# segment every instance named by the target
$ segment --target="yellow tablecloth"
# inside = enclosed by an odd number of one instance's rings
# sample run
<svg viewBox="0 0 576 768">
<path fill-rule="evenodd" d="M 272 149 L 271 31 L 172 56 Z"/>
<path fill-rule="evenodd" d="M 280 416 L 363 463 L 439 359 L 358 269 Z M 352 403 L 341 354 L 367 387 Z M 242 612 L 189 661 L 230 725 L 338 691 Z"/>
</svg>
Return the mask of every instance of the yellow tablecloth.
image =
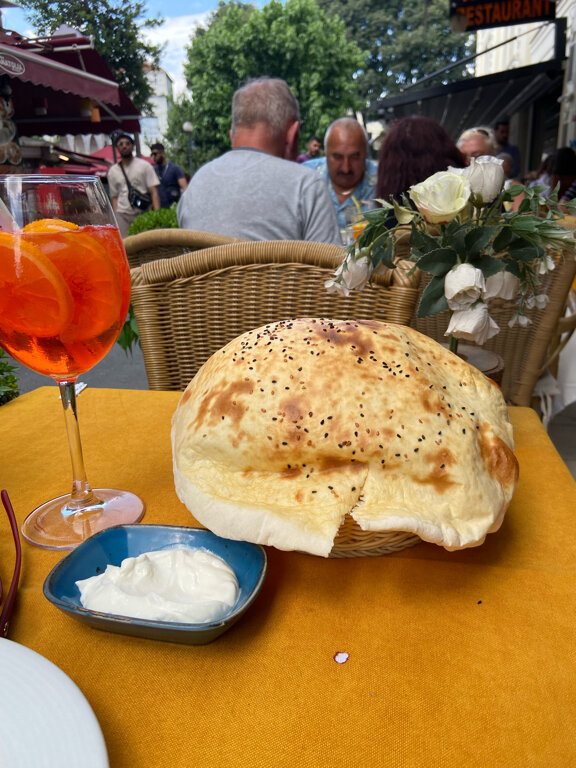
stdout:
<svg viewBox="0 0 576 768">
<path fill-rule="evenodd" d="M 62 554 L 25 545 L 21 593 L 9 636 L 54 661 L 77 683 L 90 702 L 103 729 L 112 768 L 190 768 L 201 765 L 222 768 L 316 767 L 497 768 L 573 768 L 576 764 L 576 539 L 573 534 L 576 506 L 576 486 L 532 410 L 512 409 L 521 479 L 503 527 L 478 549 L 449 553 L 428 543 L 380 558 L 329 560 L 269 549 L 269 575 L 257 602 L 235 627 L 208 646 L 192 647 L 98 632 L 62 614 L 42 596 L 42 583 Z M 88 474 L 93 484 L 131 489 L 146 501 L 145 523 L 194 524 L 193 519 L 174 494 L 169 440 L 170 420 L 179 397 L 177 393 L 89 389 L 78 400 Z M 69 490 L 69 467 L 63 418 L 56 388 L 46 386 L 0 408 L 0 487 L 7 487 L 20 520 L 40 502 Z M 0 571 L 5 583 L 9 581 L 13 559 L 7 521 L 0 519 Z M 348 662 L 335 663 L 337 652 L 349 653 Z"/>
</svg>

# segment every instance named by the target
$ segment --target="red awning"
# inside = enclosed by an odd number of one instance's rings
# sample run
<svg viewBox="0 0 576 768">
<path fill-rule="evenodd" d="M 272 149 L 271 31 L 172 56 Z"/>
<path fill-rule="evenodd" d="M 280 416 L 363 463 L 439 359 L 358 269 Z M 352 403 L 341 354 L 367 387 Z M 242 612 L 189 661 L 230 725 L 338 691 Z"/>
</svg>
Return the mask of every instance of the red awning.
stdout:
<svg viewBox="0 0 576 768">
<path fill-rule="evenodd" d="M 131 133 L 140 133 L 139 112 L 123 88 L 117 84 L 107 63 L 94 48 L 90 40 L 82 36 L 46 38 L 29 40 L 9 31 L 0 30 L 0 76 L 8 77 L 12 92 L 13 114 L 11 120 L 15 123 L 18 135 L 27 136 L 108 133 L 118 129 Z"/>
<path fill-rule="evenodd" d="M 0 44 L 0 74 L 6 74 L 12 78 L 82 97 L 96 99 L 114 105 L 120 104 L 119 86 L 114 82 L 53 60 L 45 56 L 41 56 L 12 46 Z"/>
</svg>

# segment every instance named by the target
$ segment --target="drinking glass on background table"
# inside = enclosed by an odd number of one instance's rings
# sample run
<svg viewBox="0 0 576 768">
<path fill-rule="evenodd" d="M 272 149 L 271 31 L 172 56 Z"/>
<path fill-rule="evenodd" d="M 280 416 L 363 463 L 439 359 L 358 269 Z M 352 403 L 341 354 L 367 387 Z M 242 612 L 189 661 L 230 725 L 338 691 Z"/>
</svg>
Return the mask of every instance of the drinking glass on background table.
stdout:
<svg viewBox="0 0 576 768">
<path fill-rule="evenodd" d="M 130 292 L 130 272 L 122 241 L 105 191 L 97 178 L 89 176 L 0 175 L 0 345 L 17 360 L 31 369 L 54 379 L 59 385 L 69 443 L 73 475 L 72 492 L 42 504 L 27 517 L 22 526 L 22 533 L 29 542 L 48 549 L 71 549 L 96 532 L 115 525 L 139 522 L 144 512 L 144 505 L 136 495 L 123 490 L 91 488 L 85 472 L 77 415 L 75 387 L 77 378 L 98 363 L 113 346 L 121 330 L 128 311 Z"/>
<path fill-rule="evenodd" d="M 343 245 L 347 246 L 351 245 L 356 241 L 368 222 L 364 217 L 364 210 L 371 209 L 373 205 L 368 205 L 366 201 L 362 201 L 362 209 L 358 206 L 354 207 L 350 205 L 346 206 L 343 211 L 345 220 L 345 227 L 341 232 Z"/>
</svg>

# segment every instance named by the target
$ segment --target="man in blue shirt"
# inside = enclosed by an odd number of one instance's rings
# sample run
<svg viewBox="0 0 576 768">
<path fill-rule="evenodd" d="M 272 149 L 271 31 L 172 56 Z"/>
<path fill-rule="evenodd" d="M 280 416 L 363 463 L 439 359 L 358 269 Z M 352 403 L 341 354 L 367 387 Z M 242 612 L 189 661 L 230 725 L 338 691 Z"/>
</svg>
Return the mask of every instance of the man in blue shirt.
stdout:
<svg viewBox="0 0 576 768">
<path fill-rule="evenodd" d="M 322 174 L 328 186 L 337 215 L 340 228 L 342 232 L 349 226 L 355 213 L 375 207 L 373 202 L 377 177 L 377 163 L 367 157 L 368 149 L 367 133 L 355 118 L 338 118 L 329 127 L 325 136 L 325 157 L 304 162 L 303 166 L 315 169 Z"/>
<path fill-rule="evenodd" d="M 166 161 L 165 147 L 160 143 L 156 143 L 150 146 L 151 152 L 151 156 L 155 164 L 155 171 L 159 181 L 158 191 L 160 196 L 161 208 L 169 208 L 174 202 L 178 202 L 182 193 L 187 187 L 187 183 L 185 175 L 182 169 L 177 164 Z"/>
</svg>

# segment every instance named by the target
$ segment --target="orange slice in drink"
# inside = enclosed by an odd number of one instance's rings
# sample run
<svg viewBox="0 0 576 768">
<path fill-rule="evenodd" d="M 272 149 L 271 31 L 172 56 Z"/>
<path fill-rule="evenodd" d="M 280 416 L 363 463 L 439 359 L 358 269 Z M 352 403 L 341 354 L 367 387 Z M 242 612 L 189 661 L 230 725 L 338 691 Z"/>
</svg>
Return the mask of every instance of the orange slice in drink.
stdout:
<svg viewBox="0 0 576 768">
<path fill-rule="evenodd" d="M 44 255 L 40 249 L 17 234 L 0 232 L 0 322 L 7 332 L 14 331 L 41 337 L 59 336 L 71 320 L 73 309 L 72 297 L 69 289 L 59 270 Z"/>
<path fill-rule="evenodd" d="M 35 232 L 28 231 L 25 236 L 43 251 L 58 270 L 66 282 L 73 300 L 73 315 L 69 329 L 64 340 L 87 340 L 98 336 L 120 321 L 119 314 L 122 301 L 122 293 L 120 279 L 115 266 L 102 244 L 94 237 L 84 232 L 81 228 L 56 230 L 52 220 L 45 220 L 35 223 L 39 226 Z M 48 231 L 42 230 L 39 225 L 47 221 Z"/>
<path fill-rule="evenodd" d="M 74 230 L 78 229 L 78 225 L 61 219 L 39 219 L 24 226 L 22 231 L 26 233 L 47 232 L 59 232 L 69 230 Z"/>
</svg>

